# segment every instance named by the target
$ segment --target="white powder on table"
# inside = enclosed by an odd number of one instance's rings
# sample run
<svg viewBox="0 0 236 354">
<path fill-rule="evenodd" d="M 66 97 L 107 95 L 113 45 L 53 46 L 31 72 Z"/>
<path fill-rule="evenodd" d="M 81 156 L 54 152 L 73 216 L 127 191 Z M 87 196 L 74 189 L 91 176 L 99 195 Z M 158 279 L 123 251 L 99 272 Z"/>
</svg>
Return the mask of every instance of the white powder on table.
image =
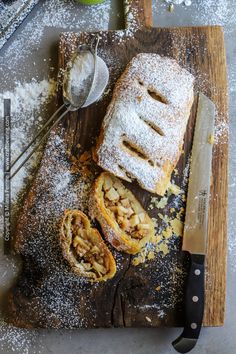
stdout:
<svg viewBox="0 0 236 354">
<path fill-rule="evenodd" d="M 167 9 L 166 5 L 171 4 L 175 6 L 182 5 L 186 6 L 182 8 L 187 11 L 187 7 L 191 5 L 191 9 L 193 16 L 191 16 L 191 25 L 219 25 L 224 26 L 224 30 L 227 32 L 231 32 L 235 29 L 236 23 L 236 7 L 233 5 L 231 0 L 195 0 L 165 0 L 163 4 L 158 1 L 156 1 L 153 6 L 154 14 L 164 6 L 166 10 Z"/>
<path fill-rule="evenodd" d="M 40 338 L 36 330 L 32 330 L 30 331 L 25 329 L 21 329 L 10 326 L 3 322 L 0 322 L 0 349 L 2 353 L 7 349 L 21 354 L 40 354 L 42 346 L 42 338 Z M 36 351 L 33 347 L 36 343 L 38 347 Z M 42 333 L 40 337 L 43 337 Z"/>
<path fill-rule="evenodd" d="M 42 119 L 40 114 L 45 110 L 45 104 L 56 94 L 56 82 L 53 80 L 47 80 L 45 79 L 39 82 L 34 79 L 28 83 L 22 83 L 18 82 L 15 88 L 11 91 L 6 91 L 0 94 L 0 116 L 3 117 L 3 100 L 9 98 L 11 101 L 11 116 L 12 114 L 11 123 L 12 127 L 11 132 L 11 154 L 12 162 L 22 151 L 24 146 L 29 142 L 32 137 L 31 130 L 32 126 L 36 124 L 38 128 L 42 125 Z M 34 164 L 37 160 L 37 153 L 16 175 L 12 180 L 11 189 L 13 202 L 17 197 L 17 195 L 26 181 L 25 178 L 28 177 L 29 172 Z M 3 166 L 3 158 L 0 162 L 1 177 L 0 188 L 0 208 L 3 201 L 3 180 L 2 176 Z M 3 155 L 3 141 L 1 138 L 0 143 L 0 151 L 2 157 Z"/>
<path fill-rule="evenodd" d="M 190 6 L 192 3 L 192 1 L 191 0 L 166 0 L 164 1 L 168 4 L 174 4 L 172 5 L 176 4 L 174 5 L 185 4 L 186 6 Z"/>
<path fill-rule="evenodd" d="M 33 135 L 29 132 L 35 123 L 39 128 L 42 123 L 42 118 L 40 114 L 45 110 L 45 106 L 50 99 L 56 94 L 56 82 L 53 80 L 43 80 L 37 83 L 36 79 L 32 79 L 31 82 L 17 82 L 14 89 L 0 93 L 0 116 L 3 117 L 3 101 L 5 97 L 11 99 L 12 126 L 11 133 L 12 145 L 11 143 L 12 158 L 16 158 Z M 18 329 L 1 322 L 0 325 L 0 349 L 4 349 L 8 348 L 23 354 L 36 353 L 31 347 L 37 338 L 36 332 Z M 12 193 L 12 203 L 16 200 L 19 193 L 27 182 L 33 177 L 30 174 L 31 169 L 38 161 L 38 154 L 35 154 L 33 158 L 19 171 L 12 181 L 11 187 Z M 15 277 L 18 271 L 18 267 L 14 259 L 4 256 L 1 251 L 0 260 L 1 275 L 0 280 L 0 293 L 10 286 L 10 279 Z M 1 157 L 0 162 L 0 210 L 3 206 L 3 160 Z M 3 156 L 3 142 L 1 138 L 0 143 L 0 156 Z M 0 228 L 2 231 L 3 222 L 1 214 L 0 221 Z"/>
<path fill-rule="evenodd" d="M 6 81 L 9 79 L 14 82 L 14 76 L 18 77 L 19 73 L 25 75 L 25 72 L 28 72 L 29 62 L 28 58 L 33 56 L 33 53 L 39 52 L 39 57 L 40 59 L 41 44 L 45 34 L 46 29 L 51 29 L 52 32 L 57 30 L 58 34 L 63 30 L 69 31 L 74 30 L 80 31 L 84 30 L 88 31 L 97 30 L 107 30 L 109 24 L 111 5 L 111 1 L 106 1 L 105 3 L 95 6 L 78 6 L 71 0 L 50 0 L 43 3 L 35 14 L 32 20 L 20 27 L 18 36 L 13 37 L 13 40 L 5 50 L 0 58 L 0 73 Z M 38 61 L 38 57 L 34 55 L 35 60 Z M 32 62 L 31 68 L 34 68 L 34 63 Z M 37 70 L 37 64 L 34 69 Z"/>
</svg>

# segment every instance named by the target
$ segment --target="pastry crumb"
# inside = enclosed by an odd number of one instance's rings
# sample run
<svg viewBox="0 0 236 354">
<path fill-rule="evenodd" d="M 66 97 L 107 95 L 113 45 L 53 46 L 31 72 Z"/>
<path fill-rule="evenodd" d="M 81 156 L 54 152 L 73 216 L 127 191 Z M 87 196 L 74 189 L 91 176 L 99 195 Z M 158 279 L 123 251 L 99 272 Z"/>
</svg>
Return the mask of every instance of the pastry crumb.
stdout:
<svg viewBox="0 0 236 354">
<path fill-rule="evenodd" d="M 172 229 L 169 225 L 164 231 L 163 229 L 162 235 L 166 238 L 170 238 L 173 234 Z"/>
<path fill-rule="evenodd" d="M 162 243 L 156 247 L 156 251 L 158 252 L 162 252 L 164 256 L 168 254 L 169 252 L 169 250 L 167 244 L 163 243 Z"/>
<path fill-rule="evenodd" d="M 155 257 L 155 255 L 153 251 L 150 251 L 148 254 L 147 258 L 149 259 L 147 260 L 153 260 Z"/>
<path fill-rule="evenodd" d="M 167 205 L 168 199 L 167 197 L 163 197 L 156 205 L 157 208 L 161 208 L 161 209 L 165 207 Z"/>
<path fill-rule="evenodd" d="M 85 162 L 89 160 L 91 156 L 90 152 L 88 151 L 86 151 L 80 156 L 79 161 L 81 162 Z"/>
<path fill-rule="evenodd" d="M 176 234 L 178 236 L 182 236 L 183 232 L 183 222 L 180 220 L 176 218 L 172 220 L 171 219 L 170 224 L 171 226 L 174 234 Z"/>
<path fill-rule="evenodd" d="M 182 194 L 182 191 L 180 187 L 172 183 L 171 182 L 168 188 L 168 194 L 171 195 L 176 195 L 176 196 L 180 194 L 181 192 Z"/>
<path fill-rule="evenodd" d="M 174 169 L 174 173 L 176 177 L 179 173 L 177 169 Z"/>
<path fill-rule="evenodd" d="M 162 236 L 160 235 L 156 235 L 152 237 L 151 242 L 151 243 L 155 245 L 156 244 L 157 244 L 162 240 Z"/>
<path fill-rule="evenodd" d="M 144 248 L 139 254 L 139 255 L 135 257 L 132 261 L 132 264 L 135 266 L 137 266 L 145 262 L 146 255 L 146 251 Z"/>
<path fill-rule="evenodd" d="M 152 320 L 147 316 L 145 317 L 148 322 L 152 322 Z"/>
<path fill-rule="evenodd" d="M 208 143 L 212 145 L 214 144 L 214 135 L 212 134 L 211 133 L 208 137 Z"/>
</svg>

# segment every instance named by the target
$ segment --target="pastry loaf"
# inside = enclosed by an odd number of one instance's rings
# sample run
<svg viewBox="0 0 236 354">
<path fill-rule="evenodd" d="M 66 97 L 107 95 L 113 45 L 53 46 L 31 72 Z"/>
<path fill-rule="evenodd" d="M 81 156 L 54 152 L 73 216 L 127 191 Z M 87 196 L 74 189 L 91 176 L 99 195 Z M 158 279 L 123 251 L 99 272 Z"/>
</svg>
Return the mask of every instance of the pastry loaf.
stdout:
<svg viewBox="0 0 236 354">
<path fill-rule="evenodd" d="M 116 84 L 111 102 L 104 120 L 94 155 L 95 161 L 104 169 L 125 180 L 131 181 L 135 178 L 143 188 L 151 192 L 161 195 L 165 193 L 171 174 L 177 163 L 180 156 L 186 127 L 194 97 L 193 90 L 194 77 L 186 70 L 180 67 L 175 60 L 155 54 L 148 54 L 142 53 L 133 58 Z"/>
</svg>

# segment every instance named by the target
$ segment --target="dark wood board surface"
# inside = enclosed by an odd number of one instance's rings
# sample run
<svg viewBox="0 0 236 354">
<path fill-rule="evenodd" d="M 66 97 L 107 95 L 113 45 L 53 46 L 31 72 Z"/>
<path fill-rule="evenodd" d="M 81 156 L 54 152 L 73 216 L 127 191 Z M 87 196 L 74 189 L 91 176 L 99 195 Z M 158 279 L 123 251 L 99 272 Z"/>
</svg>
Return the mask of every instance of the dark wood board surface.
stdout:
<svg viewBox="0 0 236 354">
<path fill-rule="evenodd" d="M 132 327 L 179 326 L 183 324 L 183 292 L 188 262 L 187 256 L 181 252 L 181 238 L 177 237 L 172 240 L 170 253 L 164 257 L 161 253 L 156 255 L 155 259 L 138 266 L 132 266 L 132 256 L 119 253 L 113 250 L 118 266 L 117 275 L 110 281 L 97 285 L 81 282 L 70 274 L 61 257 L 56 224 L 63 212 L 63 208 L 76 207 L 86 210 L 84 200 L 78 199 L 73 191 L 79 194 L 84 185 L 84 179 L 81 175 L 81 171 L 72 172 L 73 178 L 66 187 L 65 194 L 60 202 L 60 194 L 53 193 L 57 176 L 72 170 L 72 160 L 68 156 L 68 150 L 76 159 L 85 151 L 90 150 L 94 144 L 111 97 L 113 86 L 127 64 L 134 55 L 141 52 L 153 52 L 174 58 L 184 67 L 191 71 L 196 77 L 195 92 L 201 91 L 213 100 L 217 108 L 217 124 L 227 122 L 227 88 L 225 55 L 223 33 L 220 27 L 175 28 L 165 29 L 143 27 L 142 24 L 151 25 L 150 7 L 146 1 L 126 1 L 128 30 L 100 32 L 99 54 L 108 64 L 110 72 L 110 91 L 102 100 L 90 107 L 68 115 L 57 129 L 51 133 L 38 173 L 32 185 L 19 220 L 14 245 L 16 251 L 22 255 L 24 263 L 22 274 L 10 295 L 9 320 L 18 326 L 29 327 L 86 328 L 119 326 Z M 209 215 L 209 231 L 208 240 L 205 313 L 204 326 L 219 326 L 224 322 L 227 227 L 227 136 L 220 137 L 214 146 L 213 169 Z M 185 138 L 184 151 L 178 164 L 178 175 L 173 174 L 172 178 L 177 185 L 182 185 L 191 150 L 197 103 L 197 98 L 194 103 Z M 63 69 L 79 42 L 90 41 L 95 34 L 82 34 L 66 33 L 61 35 L 59 54 L 59 66 Z M 142 190 L 134 184 L 130 187 L 145 207 L 149 206 L 152 195 Z M 172 200 L 161 212 L 169 216 Z M 159 211 L 155 208 L 149 212 L 151 216 L 156 216 Z M 99 171 L 94 164 L 91 168 L 95 173 Z M 161 218 L 158 227 L 163 227 Z M 177 209 L 185 205 L 179 204 Z M 134 28 L 137 24 L 141 29 Z M 137 11 L 142 8 L 146 11 Z"/>
</svg>

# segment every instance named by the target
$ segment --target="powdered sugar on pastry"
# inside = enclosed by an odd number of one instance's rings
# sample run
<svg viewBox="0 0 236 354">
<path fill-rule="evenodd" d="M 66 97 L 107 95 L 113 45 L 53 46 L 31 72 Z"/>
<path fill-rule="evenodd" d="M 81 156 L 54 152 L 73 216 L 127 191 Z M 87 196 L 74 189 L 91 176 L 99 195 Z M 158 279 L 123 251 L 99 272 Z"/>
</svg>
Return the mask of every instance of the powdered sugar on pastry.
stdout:
<svg viewBox="0 0 236 354">
<path fill-rule="evenodd" d="M 161 195 L 165 192 L 171 173 L 177 162 L 180 154 L 184 135 L 193 100 L 193 76 L 187 71 L 179 66 L 176 61 L 154 54 L 138 54 L 130 63 L 124 73 L 118 81 L 114 90 L 113 97 L 105 118 L 95 154 L 95 158 L 101 167 L 128 181 L 136 179 L 143 188 Z"/>
</svg>

